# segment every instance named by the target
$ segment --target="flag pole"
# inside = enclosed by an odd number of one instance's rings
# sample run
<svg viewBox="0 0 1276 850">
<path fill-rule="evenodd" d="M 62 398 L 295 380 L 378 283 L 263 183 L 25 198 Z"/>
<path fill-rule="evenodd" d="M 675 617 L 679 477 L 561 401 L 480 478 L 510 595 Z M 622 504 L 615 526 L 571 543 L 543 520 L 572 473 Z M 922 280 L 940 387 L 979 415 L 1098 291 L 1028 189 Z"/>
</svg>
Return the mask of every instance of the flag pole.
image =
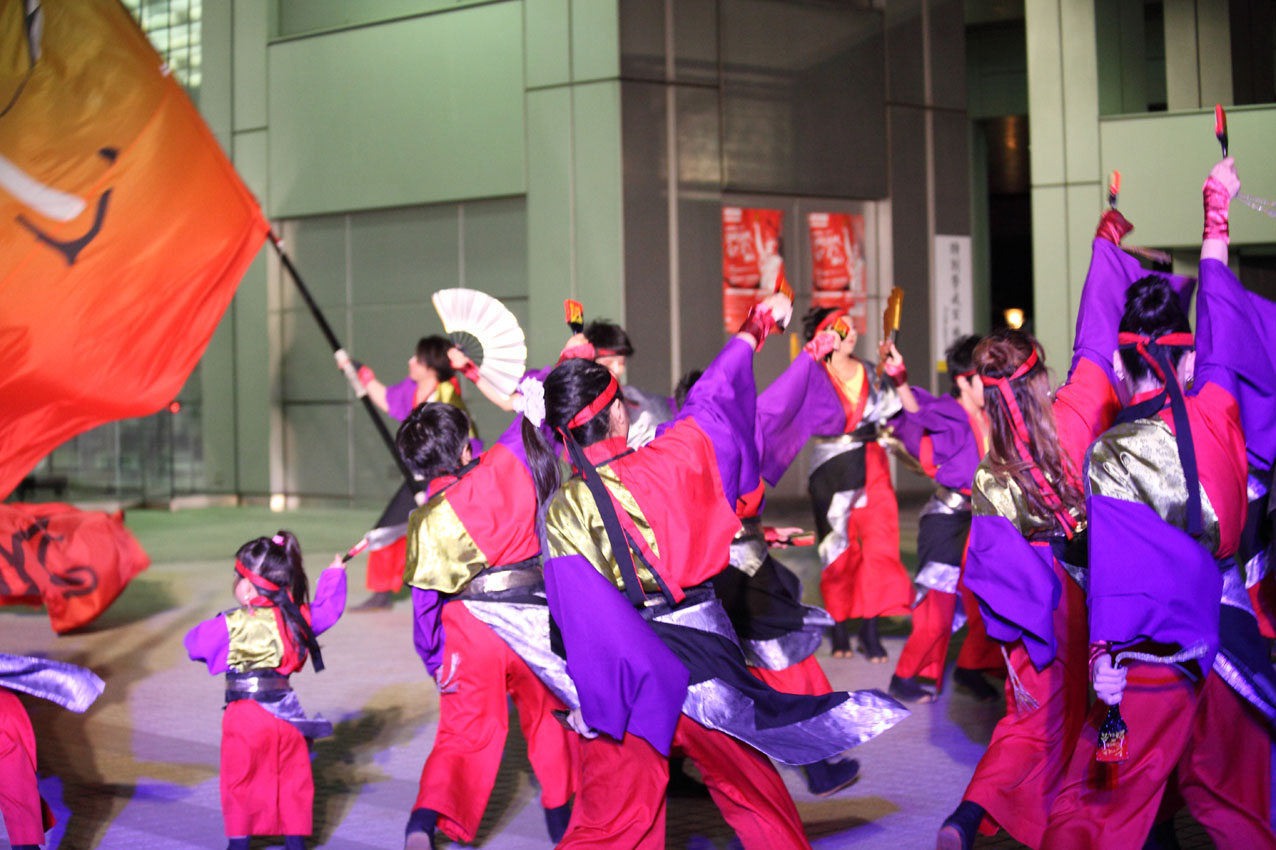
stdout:
<svg viewBox="0 0 1276 850">
<path fill-rule="evenodd" d="M 394 440 L 367 392 L 360 382 L 352 364 L 347 360 L 343 371 L 363 404 L 411 491 L 415 493 L 422 491 L 421 485 L 410 471 L 396 447 Z M 342 350 L 342 346 L 282 245 L 282 241 L 272 229 L 269 233 L 269 240 L 326 339 L 334 352 Z"/>
</svg>

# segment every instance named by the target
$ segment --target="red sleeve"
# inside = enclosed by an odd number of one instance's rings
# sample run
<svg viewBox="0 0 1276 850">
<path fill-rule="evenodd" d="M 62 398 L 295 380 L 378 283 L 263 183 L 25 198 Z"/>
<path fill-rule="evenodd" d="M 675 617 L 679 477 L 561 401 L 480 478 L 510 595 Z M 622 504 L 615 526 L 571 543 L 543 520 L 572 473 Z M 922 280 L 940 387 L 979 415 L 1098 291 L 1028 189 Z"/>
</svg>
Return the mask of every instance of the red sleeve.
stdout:
<svg viewBox="0 0 1276 850">
<path fill-rule="evenodd" d="M 533 483 L 521 459 L 499 442 L 482 455 L 479 465 L 446 492 L 445 497 L 490 566 L 497 566 L 515 563 L 535 556 L 539 551 L 539 542 L 535 531 L 536 499 Z"/>
<path fill-rule="evenodd" d="M 1079 482 L 1086 452 L 1092 442 L 1112 425 L 1121 405 L 1105 373 L 1089 359 L 1081 358 L 1069 379 L 1056 393 L 1053 405 L 1059 443 Z"/>
</svg>

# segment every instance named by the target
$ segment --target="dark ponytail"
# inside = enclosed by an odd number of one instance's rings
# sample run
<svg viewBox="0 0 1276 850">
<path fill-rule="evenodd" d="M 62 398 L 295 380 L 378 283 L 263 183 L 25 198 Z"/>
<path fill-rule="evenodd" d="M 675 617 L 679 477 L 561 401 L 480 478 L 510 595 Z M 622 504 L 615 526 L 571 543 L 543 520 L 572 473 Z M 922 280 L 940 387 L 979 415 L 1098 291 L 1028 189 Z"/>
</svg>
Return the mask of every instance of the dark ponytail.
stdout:
<svg viewBox="0 0 1276 850">
<path fill-rule="evenodd" d="M 236 560 L 248 571 L 277 586 L 279 590 L 272 591 L 257 587 L 255 592 L 271 601 L 282 611 L 293 645 L 299 653 L 309 648 L 315 671 L 323 670 L 323 664 L 313 632 L 300 613 L 299 607 L 309 603 L 309 588 L 299 543 L 295 535 L 285 530 L 280 530 L 272 538 L 260 537 L 246 543 L 236 552 Z"/>
<path fill-rule="evenodd" d="M 427 483 L 437 477 L 457 470 L 461 465 L 462 452 L 468 444 L 469 420 L 465 413 L 453 405 L 441 402 L 429 402 L 416 407 L 400 426 L 396 435 L 396 448 L 413 474 Z"/>
<path fill-rule="evenodd" d="M 525 419 L 522 428 L 524 447 L 536 486 L 539 501 L 543 504 L 549 501 L 560 485 L 556 450 L 562 442 L 558 433 L 579 411 L 591 403 L 606 389 L 613 377 L 607 368 L 590 360 L 574 358 L 565 361 L 554 369 L 544 380 L 545 422 L 553 435 L 552 444 L 547 443 L 543 432 Z M 614 404 L 623 403 L 623 395 L 618 391 L 615 398 L 587 422 L 568 431 L 579 446 L 589 446 L 607 437 L 610 430 L 610 412 Z"/>
<path fill-rule="evenodd" d="M 1136 333 L 1153 339 L 1172 333 L 1191 333 L 1191 326 L 1175 292 L 1166 279 L 1156 275 L 1147 275 L 1130 286 L 1126 293 L 1126 307 L 1119 326 L 1119 332 Z M 1134 348 L 1122 348 L 1119 353 L 1126 372 L 1135 384 L 1153 374 L 1149 363 Z M 1170 361 L 1176 369 L 1188 349 L 1177 346 L 1169 349 Z"/>
<path fill-rule="evenodd" d="M 560 485 L 560 473 L 558 460 L 542 434 L 540 429 L 524 416 L 521 428 L 524 448 L 537 496 L 538 504 L 544 506 L 551 500 Z"/>
</svg>

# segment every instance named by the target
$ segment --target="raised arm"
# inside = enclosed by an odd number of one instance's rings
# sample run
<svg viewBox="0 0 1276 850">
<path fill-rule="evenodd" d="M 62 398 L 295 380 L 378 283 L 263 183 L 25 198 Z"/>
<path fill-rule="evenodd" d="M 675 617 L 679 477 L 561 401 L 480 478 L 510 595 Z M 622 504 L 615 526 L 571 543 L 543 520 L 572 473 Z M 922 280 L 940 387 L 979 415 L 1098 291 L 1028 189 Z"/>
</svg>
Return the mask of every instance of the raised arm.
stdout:
<svg viewBox="0 0 1276 850">
<path fill-rule="evenodd" d="M 313 601 L 310 607 L 312 629 L 316 635 L 323 633 L 334 625 L 344 613 L 347 596 L 347 576 L 342 560 L 338 555 L 334 560 L 322 573 L 316 585 Z"/>
<path fill-rule="evenodd" d="M 784 324 L 791 313 L 791 303 L 783 295 L 773 295 L 756 307 L 741 329 L 725 346 L 692 387 L 676 419 L 658 426 L 657 437 L 680 423 L 691 420 L 712 442 L 727 501 L 733 505 L 740 494 L 756 488 L 759 475 L 759 465 L 756 430 L 758 426 L 757 408 L 758 398 L 753 373 L 754 352 L 760 349 L 762 339 L 780 324 Z"/>
</svg>

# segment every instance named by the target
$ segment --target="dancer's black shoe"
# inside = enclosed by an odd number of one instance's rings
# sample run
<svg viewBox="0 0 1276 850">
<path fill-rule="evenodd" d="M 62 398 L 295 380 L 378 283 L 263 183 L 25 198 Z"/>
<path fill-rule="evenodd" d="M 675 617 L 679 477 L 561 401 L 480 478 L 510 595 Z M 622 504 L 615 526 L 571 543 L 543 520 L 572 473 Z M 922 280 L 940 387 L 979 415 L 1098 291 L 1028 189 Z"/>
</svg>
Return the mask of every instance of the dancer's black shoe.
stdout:
<svg viewBox="0 0 1276 850">
<path fill-rule="evenodd" d="M 436 811 L 424 808 L 417 808 L 412 811 L 405 831 L 404 850 L 433 850 L 433 842 L 438 816 Z"/>
<path fill-rule="evenodd" d="M 904 678 L 893 674 L 889 687 L 889 692 L 891 696 L 903 702 L 927 703 L 932 702 L 937 698 L 935 692 L 919 683 L 915 677 Z"/>
<path fill-rule="evenodd" d="M 979 826 L 986 811 L 978 804 L 964 800 L 953 813 L 944 822 L 937 836 L 936 850 L 972 850 Z"/>
<path fill-rule="evenodd" d="M 1001 695 L 1001 691 L 990 684 L 978 670 L 955 667 L 953 674 L 953 683 L 968 692 L 978 703 L 990 703 L 996 701 Z"/>
<path fill-rule="evenodd" d="M 878 636 L 878 618 L 865 618 L 858 633 L 858 644 L 857 649 L 866 656 L 870 663 L 885 663 L 888 659 L 888 655 Z"/>
<path fill-rule="evenodd" d="M 552 842 L 556 845 L 561 841 L 567 830 L 572 810 L 572 803 L 569 802 L 557 807 L 544 809 L 545 820 L 548 834 Z"/>
<path fill-rule="evenodd" d="M 808 788 L 811 794 L 821 797 L 831 796 L 851 785 L 859 778 L 859 762 L 853 758 L 838 761 L 828 759 L 803 766 Z"/>
</svg>

